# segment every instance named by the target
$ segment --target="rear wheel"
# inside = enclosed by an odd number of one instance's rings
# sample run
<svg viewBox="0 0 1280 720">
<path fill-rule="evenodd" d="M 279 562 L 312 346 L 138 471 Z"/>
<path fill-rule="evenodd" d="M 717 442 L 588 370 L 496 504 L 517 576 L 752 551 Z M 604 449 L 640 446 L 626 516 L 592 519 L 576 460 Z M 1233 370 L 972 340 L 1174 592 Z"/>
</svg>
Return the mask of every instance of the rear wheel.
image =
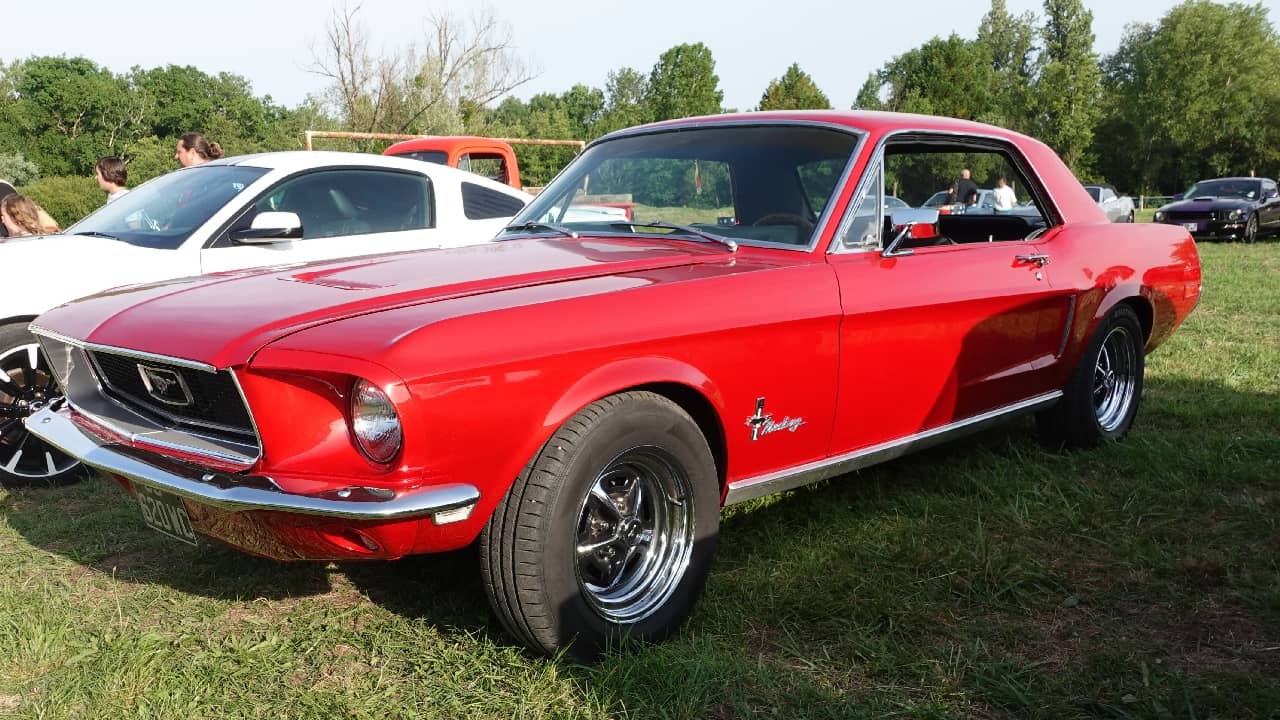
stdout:
<svg viewBox="0 0 1280 720">
<path fill-rule="evenodd" d="M 1135 222 L 1135 210 L 1130 210 L 1128 214 L 1126 222 L 1131 223 Z"/>
<path fill-rule="evenodd" d="M 24 323 L 0 326 L 0 485 L 7 487 L 66 484 L 81 477 L 81 466 L 76 460 L 31 435 L 24 426 L 24 419 L 62 394 L 34 337 L 26 328 Z"/>
<path fill-rule="evenodd" d="M 1084 448 L 1096 446 L 1107 440 L 1118 440 L 1126 434 L 1131 426 L 1140 402 L 1145 370 L 1143 349 L 1145 344 L 1142 327 L 1135 311 L 1127 305 L 1120 305 L 1101 323 L 1064 390 L 1064 396 L 1057 405 L 1037 415 L 1038 428 L 1043 441 L 1052 448 Z"/>
<path fill-rule="evenodd" d="M 625 640 L 660 641 L 673 633 L 690 613 L 709 572 L 717 537 L 719 505 L 718 480 L 710 450 L 696 423 L 672 401 L 648 392 L 628 392 L 606 398 L 585 408 L 562 426 L 521 474 L 486 525 L 480 539 L 482 573 L 491 604 L 505 627 L 531 649 L 549 655 L 564 649 L 577 660 L 588 661 Z"/>
</svg>

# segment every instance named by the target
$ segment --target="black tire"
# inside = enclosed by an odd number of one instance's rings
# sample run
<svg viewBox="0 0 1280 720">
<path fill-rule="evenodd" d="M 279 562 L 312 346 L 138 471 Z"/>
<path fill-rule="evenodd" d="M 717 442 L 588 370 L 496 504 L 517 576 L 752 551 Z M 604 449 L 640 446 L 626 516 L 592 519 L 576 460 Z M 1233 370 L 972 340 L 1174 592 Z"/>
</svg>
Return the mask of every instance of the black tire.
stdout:
<svg viewBox="0 0 1280 720">
<path fill-rule="evenodd" d="M 1053 407 L 1036 415 L 1041 442 L 1053 449 L 1096 447 L 1104 442 L 1118 440 L 1128 432 L 1139 408 L 1145 371 L 1144 336 L 1137 313 L 1127 305 L 1119 305 L 1109 314 L 1096 331 L 1064 389 L 1063 398 Z"/>
<path fill-rule="evenodd" d="M 1126 222 L 1131 223 L 1135 223 L 1135 211 L 1131 210 L 1128 215 Z"/>
<path fill-rule="evenodd" d="M 1243 235 L 1243 241 L 1250 244 L 1255 243 L 1258 238 L 1259 230 L 1259 222 L 1257 213 L 1252 213 L 1247 221 Z"/>
<path fill-rule="evenodd" d="M 38 352 L 37 341 L 23 322 L 0 326 L 0 485 L 5 487 L 46 486 L 68 484 L 83 477 L 83 468 L 76 460 L 49 446 L 28 433 L 22 421 L 38 408 L 60 396 L 61 392 L 42 354 Z"/>
<path fill-rule="evenodd" d="M 482 531 L 479 541 L 483 581 L 492 607 L 506 629 L 533 651 L 550 655 L 563 651 L 578 661 L 592 662 L 605 650 L 630 639 L 654 643 L 670 636 L 690 614 L 709 573 L 718 537 L 719 485 L 712 454 L 698 426 L 679 406 L 660 395 L 639 391 L 617 394 L 593 403 L 563 424 L 519 476 Z M 614 563 L 610 551 L 627 555 L 622 563 Z"/>
</svg>

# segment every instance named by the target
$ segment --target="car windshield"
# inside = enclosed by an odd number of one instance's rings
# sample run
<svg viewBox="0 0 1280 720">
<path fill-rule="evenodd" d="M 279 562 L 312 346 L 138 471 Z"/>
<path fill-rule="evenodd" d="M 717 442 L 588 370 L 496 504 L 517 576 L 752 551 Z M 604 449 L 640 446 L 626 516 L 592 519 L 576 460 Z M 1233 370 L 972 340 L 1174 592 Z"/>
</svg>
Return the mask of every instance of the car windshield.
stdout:
<svg viewBox="0 0 1280 720">
<path fill-rule="evenodd" d="M 1096 202 L 1099 202 L 1101 198 L 1101 188 L 1097 186 L 1083 186 L 1093 200 Z"/>
<path fill-rule="evenodd" d="M 624 136 L 589 147 L 520 214 L 502 236 L 553 233 L 546 223 L 580 233 L 690 236 L 689 227 L 750 244 L 808 246 L 820 217 L 839 186 L 860 137 L 856 134 L 823 127 L 788 125 L 708 126 Z M 683 225 L 685 229 L 663 227 L 652 223 Z"/>
<path fill-rule="evenodd" d="M 1199 197 L 1236 198 L 1253 200 L 1260 196 L 1261 182 L 1252 180 L 1214 180 L 1199 182 L 1192 186 L 1183 196 L 1188 199 Z"/>
<path fill-rule="evenodd" d="M 241 193 L 254 181 L 266 173 L 266 169 L 254 167 L 204 164 L 172 172 L 147 182 L 89 215 L 68 229 L 65 233 L 109 237 L 134 245 L 162 249 L 174 249 L 181 245 L 216 212 Z"/>
</svg>

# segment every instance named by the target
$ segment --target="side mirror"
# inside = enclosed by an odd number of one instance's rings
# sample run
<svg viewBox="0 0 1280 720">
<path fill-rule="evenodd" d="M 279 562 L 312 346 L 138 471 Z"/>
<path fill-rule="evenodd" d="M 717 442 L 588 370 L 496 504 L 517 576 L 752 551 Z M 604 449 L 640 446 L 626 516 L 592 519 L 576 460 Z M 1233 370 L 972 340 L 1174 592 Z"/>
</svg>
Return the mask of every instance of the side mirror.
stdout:
<svg viewBox="0 0 1280 720">
<path fill-rule="evenodd" d="M 899 250 L 899 246 L 909 237 L 914 240 L 930 240 L 940 237 L 939 224 L 939 212 L 935 209 L 898 209 L 889 214 L 884 222 L 886 226 L 884 236 L 893 238 L 882 251 L 882 257 L 893 257 L 913 254 L 911 250 Z"/>
<path fill-rule="evenodd" d="M 260 213 L 252 220 L 250 228 L 232 231 L 229 236 L 233 242 L 240 244 L 269 244 L 286 240 L 299 239 L 303 237 L 302 221 L 296 213 L 273 211 Z"/>
</svg>

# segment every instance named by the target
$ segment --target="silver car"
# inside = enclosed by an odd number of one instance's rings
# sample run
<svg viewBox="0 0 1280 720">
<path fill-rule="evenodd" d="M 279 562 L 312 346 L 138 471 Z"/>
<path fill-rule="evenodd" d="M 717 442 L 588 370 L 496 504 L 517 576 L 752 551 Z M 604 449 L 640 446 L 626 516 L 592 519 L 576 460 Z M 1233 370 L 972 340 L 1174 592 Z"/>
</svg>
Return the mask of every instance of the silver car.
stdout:
<svg viewBox="0 0 1280 720">
<path fill-rule="evenodd" d="M 1130 197 L 1119 195 L 1115 188 L 1106 184 L 1085 184 L 1084 188 L 1112 222 L 1134 222 L 1134 203 Z"/>
</svg>

